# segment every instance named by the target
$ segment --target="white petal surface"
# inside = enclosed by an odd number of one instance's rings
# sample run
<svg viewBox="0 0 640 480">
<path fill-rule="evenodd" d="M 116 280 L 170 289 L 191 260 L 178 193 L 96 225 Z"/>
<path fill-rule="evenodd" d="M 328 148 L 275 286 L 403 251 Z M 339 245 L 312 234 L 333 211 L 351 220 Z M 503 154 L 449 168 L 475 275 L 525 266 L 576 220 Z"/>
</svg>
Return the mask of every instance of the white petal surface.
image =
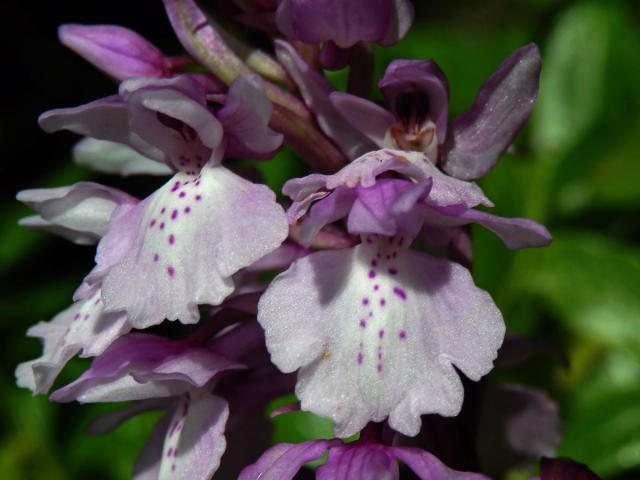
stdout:
<svg viewBox="0 0 640 480">
<path fill-rule="evenodd" d="M 152 480 L 178 479 L 183 480 L 210 479 L 219 467 L 221 458 L 226 448 L 224 432 L 229 413 L 227 402 L 221 398 L 204 391 L 196 391 L 181 397 L 179 403 L 158 426 L 136 462 L 133 477 L 137 480 Z"/>
<path fill-rule="evenodd" d="M 165 318 L 193 324 L 199 320 L 198 304 L 218 305 L 233 291 L 232 275 L 277 248 L 288 235 L 288 227 L 284 211 L 275 201 L 275 194 L 265 186 L 252 184 L 223 167 L 206 167 L 197 176 L 179 172 L 168 183 L 139 205 L 141 211 L 136 229 L 136 243 L 120 262 L 111 267 L 104 280 L 103 295 L 108 310 L 127 310 L 130 322 L 137 328 L 144 328 L 162 322 Z"/>
<path fill-rule="evenodd" d="M 76 144 L 73 149 L 73 157 L 75 162 L 80 165 L 102 173 L 117 174 L 122 176 L 137 175 L 172 175 L 172 169 L 165 164 L 151 159 L 140 154 L 126 145 L 104 140 L 99 140 L 87 137 Z"/>
<path fill-rule="evenodd" d="M 299 370 L 296 392 L 302 403 L 302 408 L 336 421 L 336 435 L 344 437 L 357 433 L 369 421 L 380 421 L 388 417 L 391 427 L 407 435 L 416 435 L 420 427 L 420 415 L 430 413 L 452 416 L 458 414 L 463 398 L 463 388 L 453 365 L 474 381 L 490 371 L 504 335 L 504 324 L 500 313 L 488 294 L 475 286 L 468 271 L 458 264 L 434 258 L 402 248 L 406 239 L 369 236 L 361 245 L 349 250 L 316 253 L 295 261 L 290 269 L 275 279 L 260 301 L 258 319 L 266 332 L 266 342 L 274 363 L 284 372 Z"/>
<path fill-rule="evenodd" d="M 126 320 L 126 315 L 122 313 L 104 314 L 99 289 L 92 297 L 78 302 L 55 317 L 49 322 L 41 322 L 30 328 L 27 334 L 32 337 L 42 338 L 44 346 L 43 354 L 40 358 L 20 364 L 16 370 L 16 374 L 19 386 L 31 389 L 35 393 L 45 393 L 50 389 L 58 374 L 70 359 L 79 353 L 83 357 L 91 357 L 99 355 L 115 340 L 129 331 L 131 327 Z"/>
<path fill-rule="evenodd" d="M 61 227 L 66 231 L 76 232 L 82 237 L 93 237 L 96 241 L 106 233 L 112 215 L 119 205 L 135 205 L 138 200 L 122 191 L 91 182 L 80 182 L 69 186 L 54 188 L 33 189 L 20 191 L 16 198 L 38 212 L 41 218 L 50 223 Z"/>
</svg>

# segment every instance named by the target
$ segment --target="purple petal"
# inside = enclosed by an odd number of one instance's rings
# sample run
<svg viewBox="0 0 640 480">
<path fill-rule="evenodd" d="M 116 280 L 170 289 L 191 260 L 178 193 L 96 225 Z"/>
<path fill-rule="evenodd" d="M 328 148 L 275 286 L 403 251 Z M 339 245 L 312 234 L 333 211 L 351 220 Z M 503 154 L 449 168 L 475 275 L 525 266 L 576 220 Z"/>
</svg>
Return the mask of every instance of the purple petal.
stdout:
<svg viewBox="0 0 640 480">
<path fill-rule="evenodd" d="M 83 357 L 87 357 L 100 355 L 117 339 L 128 332 L 131 327 L 126 320 L 124 313 L 103 314 L 103 305 L 100 299 L 100 290 L 91 297 L 78 302 L 66 310 L 58 314 L 49 322 L 41 322 L 30 328 L 27 332 L 28 336 L 35 337 L 42 339 L 44 344 L 43 353 L 40 358 L 20 364 L 16 370 L 17 382 L 19 386 L 31 389 L 35 394 L 48 392 L 59 373 L 70 359 L 79 354 Z"/>
<path fill-rule="evenodd" d="M 423 101 L 425 105 L 410 105 L 411 108 L 428 108 L 428 116 L 436 124 L 438 143 L 444 142 L 447 133 L 449 89 L 446 77 L 435 62 L 429 61 L 405 60 L 395 60 L 388 67 L 383 78 L 379 82 L 379 87 L 384 94 L 388 105 L 398 118 L 403 118 L 402 101 L 404 97 L 415 101 L 414 97 L 405 97 L 414 93 L 419 93 L 424 96 Z"/>
<path fill-rule="evenodd" d="M 184 323 L 196 323 L 199 317 L 198 304 L 218 305 L 234 291 L 232 276 L 241 269 L 250 265 L 278 247 L 289 233 L 285 214 L 275 200 L 275 194 L 265 186 L 252 184 L 222 167 L 205 167 L 198 176 L 179 173 L 166 184 L 136 207 L 136 213 L 113 224 L 113 236 L 109 236 L 99 253 L 111 267 L 105 275 L 103 289 L 105 304 L 109 310 L 126 310 L 131 323 L 139 329 L 160 323 L 165 319 L 178 320 Z M 131 238 L 127 242 L 128 250 L 121 249 L 122 236 Z"/>
<path fill-rule="evenodd" d="M 313 240 L 323 227 L 347 216 L 355 200 L 355 193 L 352 189 L 348 189 L 343 187 L 336 190 L 313 205 L 309 213 L 305 218 L 301 225 L 299 242 L 305 246 L 309 246 Z"/>
<path fill-rule="evenodd" d="M 319 43 L 327 41 L 332 41 L 340 47 L 347 48 L 361 41 L 368 42 L 375 42 L 384 40 L 390 29 L 390 19 L 393 14 L 394 4 L 389 0 L 282 0 L 275 17 L 279 29 L 289 38 L 300 40 L 306 43 Z"/>
<path fill-rule="evenodd" d="M 265 452 L 256 463 L 245 468 L 241 473 L 238 480 L 291 480 L 302 467 L 306 463 L 320 458 L 329 447 L 332 442 L 327 440 L 317 440 L 296 444 L 290 444 L 284 443 L 276 445 Z"/>
<path fill-rule="evenodd" d="M 321 67 L 330 70 L 339 70 L 348 66 L 353 54 L 353 48 L 344 48 L 338 47 L 333 41 L 326 41 L 323 45 L 318 56 L 318 60 Z"/>
<path fill-rule="evenodd" d="M 94 101 L 77 107 L 51 110 L 44 113 L 37 119 L 41 128 L 49 133 L 61 130 L 68 130 L 80 135 L 127 145 L 142 155 L 157 161 L 162 161 L 163 155 L 161 151 L 130 130 L 128 110 L 126 105 L 119 96 L 115 95 Z"/>
<path fill-rule="evenodd" d="M 560 440 L 562 430 L 557 405 L 541 391 L 517 385 L 503 384 L 487 384 L 478 428 L 477 445 L 481 469 L 497 478 L 509 469 L 521 466 L 533 459 L 554 454 Z"/>
<path fill-rule="evenodd" d="M 335 109 L 349 122 L 351 126 L 359 130 L 363 133 L 373 142 L 381 148 L 385 146 L 385 138 L 388 130 L 396 120 L 394 116 L 388 111 L 372 102 L 356 96 L 340 92 L 332 92 L 329 98 Z"/>
<path fill-rule="evenodd" d="M 360 186 L 356 188 L 357 197 L 348 215 L 347 229 L 351 234 L 365 234 L 369 233 L 393 236 L 402 231 L 413 237 L 417 234 L 422 224 L 422 216 L 421 209 L 415 208 L 415 204 L 427 196 L 432 184 L 431 179 L 416 184 L 406 180 L 383 179 L 377 182 L 374 186 L 366 188 Z"/>
<path fill-rule="evenodd" d="M 306 103 L 315 114 L 321 128 L 343 151 L 351 159 L 357 158 L 368 151 L 375 150 L 375 145 L 362 133 L 350 125 L 335 109 L 329 100 L 329 96 L 334 90 L 330 83 L 316 71 L 310 68 L 291 45 L 286 42 L 277 40 L 275 44 L 277 57 L 291 76 L 298 87 Z"/>
<path fill-rule="evenodd" d="M 172 169 L 167 165 L 145 157 L 126 145 L 92 138 L 85 138 L 75 145 L 73 149 L 73 158 L 77 164 L 102 173 L 115 174 L 126 177 L 132 175 L 172 175 Z"/>
<path fill-rule="evenodd" d="M 154 431 L 151 438 L 136 461 L 133 474 L 135 480 L 155 480 L 160 478 L 207 479 L 212 477 L 219 467 L 221 458 L 226 449 L 225 428 L 229 414 L 229 410 L 226 401 L 205 391 L 185 395 L 176 406 L 158 425 Z"/>
<path fill-rule="evenodd" d="M 369 444 L 355 446 L 343 445 L 330 448 L 328 461 L 317 469 L 317 480 L 350 480 L 354 479 L 365 480 L 399 480 L 399 470 L 397 462 L 392 452 L 380 445 Z"/>
<path fill-rule="evenodd" d="M 231 85 L 223 107 L 218 111 L 217 115 L 225 129 L 225 135 L 230 135 L 226 152 L 228 156 L 244 156 L 256 159 L 263 159 L 270 158 L 282 143 L 283 136 L 267 127 L 274 107 L 265 95 L 261 78 L 242 75 L 235 79 Z"/>
<path fill-rule="evenodd" d="M 101 25 L 89 26 L 73 24 L 67 24 L 60 27 L 58 33 L 61 42 L 101 70 L 117 80 L 122 80 L 132 77 L 160 77 L 170 74 L 169 63 L 161 51 L 135 32 L 123 27 L 111 25 Z"/>
<path fill-rule="evenodd" d="M 70 186 L 55 188 L 24 190 L 18 193 L 16 198 L 38 212 L 41 218 L 52 224 L 86 237 L 92 237 L 94 243 L 106 234 L 111 217 L 118 206 L 127 204 L 132 205 L 138 204 L 138 200 L 122 191 L 91 182 L 80 182 Z"/>
<path fill-rule="evenodd" d="M 483 176 L 494 166 L 505 149 L 510 145 L 517 134 L 528 119 L 537 96 L 541 63 L 539 48 L 534 44 L 529 44 L 518 49 L 505 59 L 480 89 L 471 109 L 451 122 L 450 135 L 441 160 L 442 168 L 449 174 L 462 179 L 473 179 Z"/>
<path fill-rule="evenodd" d="M 471 209 L 461 211 L 449 210 L 445 208 L 429 208 L 426 215 L 426 223 L 432 226 L 447 227 L 465 225 L 471 223 L 478 223 L 498 235 L 507 247 L 512 250 L 522 248 L 547 246 L 551 241 L 551 236 L 545 227 L 531 220 L 520 218 L 506 218 Z"/>
<path fill-rule="evenodd" d="M 585 465 L 566 458 L 542 458 L 540 464 L 540 472 L 541 470 L 540 480 L 600 480 L 600 477 L 593 472 Z"/>
<path fill-rule="evenodd" d="M 177 395 L 196 387 L 202 387 L 219 372 L 240 367 L 240 365 L 210 349 L 202 347 L 190 347 L 179 341 L 170 340 L 152 335 L 135 333 L 122 337 L 114 342 L 103 354 L 96 358 L 91 367 L 77 380 L 53 393 L 51 398 L 56 401 L 67 401 L 76 400 L 82 403 L 95 402 L 136 400 Z"/>
<path fill-rule="evenodd" d="M 489 478 L 479 473 L 461 472 L 450 469 L 434 456 L 428 452 L 416 448 L 406 447 L 393 447 L 392 450 L 396 457 L 406 463 L 417 476 L 422 480 L 489 480 Z"/>
<path fill-rule="evenodd" d="M 217 164 L 221 161 L 223 128 L 213 113 L 207 108 L 205 92 L 201 85 L 186 74 L 168 79 L 152 79 L 142 78 L 126 80 L 120 86 L 120 93 L 128 107 L 128 120 L 131 130 L 150 144 L 155 146 L 164 153 L 163 161 L 182 171 L 199 170 L 206 163 Z"/>
<path fill-rule="evenodd" d="M 459 265 L 408 250 L 400 245 L 407 239 L 367 236 L 356 248 L 314 253 L 296 261 L 291 268 L 274 279 L 259 302 L 258 320 L 265 330 L 266 341 L 273 363 L 284 372 L 299 371 L 296 392 L 303 409 L 332 419 L 336 424 L 336 434 L 342 437 L 352 435 L 371 421 L 381 421 L 388 417 L 391 427 L 407 435 L 415 435 L 420 429 L 420 414 L 435 413 L 448 416 L 457 415 L 462 402 L 463 389 L 453 364 L 468 377 L 476 381 L 491 369 L 504 334 L 502 317 L 487 293 L 475 287 L 468 271 Z"/>
</svg>

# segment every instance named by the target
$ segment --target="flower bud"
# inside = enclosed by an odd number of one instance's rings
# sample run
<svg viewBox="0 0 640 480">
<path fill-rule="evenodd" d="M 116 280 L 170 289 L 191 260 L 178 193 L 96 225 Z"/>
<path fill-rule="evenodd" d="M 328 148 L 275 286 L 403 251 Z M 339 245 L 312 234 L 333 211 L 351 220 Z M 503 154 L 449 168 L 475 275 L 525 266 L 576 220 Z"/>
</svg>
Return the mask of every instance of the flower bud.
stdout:
<svg viewBox="0 0 640 480">
<path fill-rule="evenodd" d="M 158 77 L 167 76 L 169 69 L 169 61 L 160 50 L 134 31 L 119 26 L 109 25 L 101 25 L 89 26 L 74 24 L 68 24 L 60 26 L 59 33 L 59 38 L 62 43 L 107 74 L 117 80 L 122 80 L 133 77 Z"/>
</svg>

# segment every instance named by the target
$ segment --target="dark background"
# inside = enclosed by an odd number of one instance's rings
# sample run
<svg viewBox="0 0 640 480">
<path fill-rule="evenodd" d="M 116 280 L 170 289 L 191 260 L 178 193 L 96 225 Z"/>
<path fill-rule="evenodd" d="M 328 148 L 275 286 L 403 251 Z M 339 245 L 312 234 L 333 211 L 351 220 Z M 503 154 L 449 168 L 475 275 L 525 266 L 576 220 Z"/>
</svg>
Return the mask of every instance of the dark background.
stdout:
<svg viewBox="0 0 640 480">
<path fill-rule="evenodd" d="M 504 313 L 511 331 L 548 340 L 564 348 L 572 363 L 568 370 L 548 360 L 495 376 L 546 389 L 559 403 L 567 432 L 558 452 L 588 463 L 605 478 L 640 478 L 640 52 L 638 3 L 631 1 L 488 0 L 484 1 L 417 1 L 417 22 L 407 39 L 389 50 L 376 49 L 378 74 L 392 58 L 434 58 L 448 75 L 451 88 L 451 111 L 458 114 L 469 106 L 481 82 L 511 50 L 533 40 L 542 47 L 544 62 L 541 92 L 534 116 L 515 148 L 481 184 L 500 214 L 531 217 L 548 225 L 556 240 L 548 250 L 510 253 L 486 232 L 474 231 L 476 281 L 491 292 Z M 0 265 L 2 288 L 0 295 L 0 477 L 10 479 L 125 478 L 156 417 L 148 416 L 133 420 L 109 436 L 94 438 L 83 433 L 88 420 L 107 406 L 57 406 L 14 386 L 13 371 L 17 363 L 39 356 L 38 342 L 23 336 L 29 326 L 68 307 L 73 290 L 92 266 L 93 248 L 76 247 L 64 241 L 17 228 L 16 221 L 30 212 L 13 199 L 19 189 L 66 185 L 82 179 L 97 180 L 142 196 L 154 189 L 154 180 L 101 177 L 74 165 L 68 152 L 78 137 L 68 133 L 46 134 L 38 129 L 35 118 L 46 109 L 80 104 L 113 93 L 117 85 L 57 42 L 56 29 L 62 23 L 113 23 L 133 28 L 168 53 L 180 53 L 160 1 L 77 1 L 37 2 L 3 0 L 1 21 L 0 130 L 2 194 L 0 202 Z M 307 414 L 278 417 L 275 440 L 297 441 L 329 434 L 327 423 Z M 283 160 L 271 167 L 268 178 L 282 178 L 297 160 L 285 152 Z M 75 378 L 87 364 L 79 359 L 64 370 L 59 383 Z M 510 475 L 511 480 L 526 478 L 532 469 Z M 345 76 L 339 73 L 331 77 L 340 86 Z"/>
</svg>

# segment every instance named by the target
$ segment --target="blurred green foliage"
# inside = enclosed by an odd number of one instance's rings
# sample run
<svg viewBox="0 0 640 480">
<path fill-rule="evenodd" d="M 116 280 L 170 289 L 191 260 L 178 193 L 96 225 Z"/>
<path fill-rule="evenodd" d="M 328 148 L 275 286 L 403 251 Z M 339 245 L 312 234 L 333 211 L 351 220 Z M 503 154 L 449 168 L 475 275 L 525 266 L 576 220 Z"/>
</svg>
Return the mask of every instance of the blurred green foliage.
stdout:
<svg viewBox="0 0 640 480">
<path fill-rule="evenodd" d="M 469 107 L 480 84 L 510 51 L 532 40 L 542 47 L 544 63 L 538 104 L 529 126 L 517 141 L 513 153 L 505 155 L 500 164 L 480 182 L 499 214 L 531 217 L 547 225 L 555 238 L 550 248 L 509 253 L 496 238 L 481 229 L 474 230 L 475 258 L 474 275 L 478 284 L 492 293 L 513 332 L 550 340 L 564 348 L 571 362 L 568 369 L 557 365 L 517 379 L 546 389 L 559 403 L 566 431 L 558 453 L 586 463 L 605 478 L 640 478 L 640 34 L 637 1 L 494 0 L 483 2 L 452 2 L 448 6 L 418 1 L 418 22 L 405 40 L 390 49 L 376 49 L 376 70 L 378 77 L 393 58 L 434 58 L 450 78 L 452 113 L 460 113 Z M 83 430 L 92 417 L 110 407 L 100 406 L 57 405 L 13 387 L 12 370 L 18 362 L 38 356 L 38 342 L 22 337 L 28 325 L 52 316 L 66 306 L 80 277 L 76 271 L 63 271 L 54 277 L 34 278 L 29 291 L 3 290 L 0 298 L 2 345 L 0 475 L 4 479 L 127 478 L 136 454 L 149 433 L 156 416 L 145 416 L 132 420 L 108 436 L 89 437 Z M 16 228 L 15 221 L 28 211 L 9 200 L 1 206 L 0 266 L 6 275 L 19 270 L 30 255 L 62 242 Z M 275 440 L 301 441 L 330 435 L 328 422 L 303 413 L 291 413 L 275 419 Z M 270 185 L 278 189 L 286 178 L 301 174 L 305 168 L 286 150 L 273 162 L 258 166 Z M 59 186 L 90 175 L 72 165 L 37 186 Z M 64 371 L 62 382 L 75 377 L 87 363 L 77 362 Z M 339 85 L 344 83 L 344 71 L 330 76 Z"/>
</svg>

